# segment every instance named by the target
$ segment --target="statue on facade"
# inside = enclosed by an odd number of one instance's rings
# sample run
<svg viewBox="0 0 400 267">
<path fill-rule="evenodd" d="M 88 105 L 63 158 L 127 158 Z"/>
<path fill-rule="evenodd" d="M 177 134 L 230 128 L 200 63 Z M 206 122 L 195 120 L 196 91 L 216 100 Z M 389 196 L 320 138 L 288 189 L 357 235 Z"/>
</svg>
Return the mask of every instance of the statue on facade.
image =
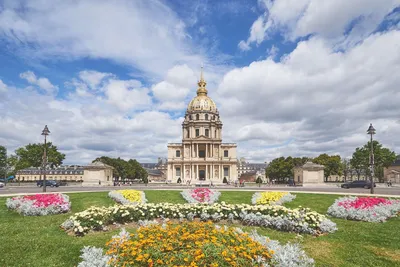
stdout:
<svg viewBox="0 0 400 267">
<path fill-rule="evenodd" d="M 189 157 L 189 151 L 190 153 L 189 148 L 190 147 L 186 147 L 185 150 L 185 157 Z"/>
<path fill-rule="evenodd" d="M 187 169 L 186 172 L 186 179 L 187 179 L 191 178 L 189 176 L 189 169 Z"/>
<path fill-rule="evenodd" d="M 215 149 L 215 158 L 218 158 L 219 156 L 219 151 L 218 147 L 216 148 Z"/>
<path fill-rule="evenodd" d="M 218 173 L 218 169 L 215 169 L 215 173 L 214 178 L 219 178 Z"/>
</svg>

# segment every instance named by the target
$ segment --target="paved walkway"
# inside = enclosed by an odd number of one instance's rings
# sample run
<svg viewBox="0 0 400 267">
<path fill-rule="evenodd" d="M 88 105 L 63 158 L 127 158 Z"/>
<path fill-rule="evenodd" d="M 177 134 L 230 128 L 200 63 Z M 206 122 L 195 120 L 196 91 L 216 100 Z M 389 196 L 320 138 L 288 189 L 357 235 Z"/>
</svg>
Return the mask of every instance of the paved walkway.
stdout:
<svg viewBox="0 0 400 267">
<path fill-rule="evenodd" d="M 244 187 L 246 188 L 230 187 L 216 187 L 214 188 L 220 191 L 280 191 L 298 193 L 321 194 L 346 195 L 374 196 L 393 197 L 400 197 L 400 188 L 375 188 L 375 194 L 371 195 L 368 189 L 344 189 L 336 187 L 317 187 L 313 188 L 301 187 L 282 187 L 278 186 L 266 187 Z M 107 192 L 112 190 L 127 189 L 150 190 L 178 190 L 189 189 L 185 186 L 174 186 L 170 185 L 166 186 L 152 186 L 136 185 L 136 186 L 106 187 L 91 187 L 71 186 L 55 188 L 47 187 L 47 193 L 52 193 L 56 192 L 65 193 L 79 193 L 102 192 Z M 34 187 L 11 187 L 7 186 L 6 188 L 0 188 L 0 197 L 6 197 L 31 194 L 43 193 L 42 188 Z"/>
</svg>

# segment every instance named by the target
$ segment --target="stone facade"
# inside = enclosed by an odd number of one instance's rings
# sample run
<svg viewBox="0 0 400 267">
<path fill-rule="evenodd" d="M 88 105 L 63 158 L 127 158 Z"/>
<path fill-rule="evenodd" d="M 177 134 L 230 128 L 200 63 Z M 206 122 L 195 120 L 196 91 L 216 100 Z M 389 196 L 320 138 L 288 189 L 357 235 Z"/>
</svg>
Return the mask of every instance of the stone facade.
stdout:
<svg viewBox="0 0 400 267">
<path fill-rule="evenodd" d="M 188 106 L 182 126 L 182 143 L 168 143 L 168 149 L 167 172 L 167 180 L 175 184 L 179 180 L 183 183 L 190 182 L 191 184 L 212 182 L 215 184 L 222 183 L 225 177 L 227 181 L 233 181 L 237 179 L 237 158 L 236 151 L 237 145 L 233 143 L 222 143 L 222 123 L 220 119 L 219 112 L 214 101 L 207 95 L 206 83 L 202 74 L 198 85 L 197 96 L 192 99 Z"/>
<path fill-rule="evenodd" d="M 68 166 L 60 166 L 56 168 L 46 169 L 46 180 L 52 180 L 70 182 L 82 182 L 83 185 L 99 185 L 99 180 L 101 185 L 112 185 L 113 181 L 113 169 L 112 167 L 100 162 L 96 162 L 85 166 L 72 165 Z M 19 170 L 16 174 L 16 181 L 22 181 L 27 182 L 32 181 L 32 182 L 41 180 L 44 178 L 42 177 L 43 171 L 39 168 L 31 167 L 25 169 Z"/>
<path fill-rule="evenodd" d="M 387 182 L 391 181 L 393 183 L 400 184 L 400 159 L 397 159 L 392 165 L 387 168 L 384 169 L 384 181 Z"/>
<path fill-rule="evenodd" d="M 323 165 L 319 165 L 311 162 L 306 162 L 303 166 L 294 168 L 294 182 L 297 184 L 301 184 L 304 186 L 314 184 L 323 184 L 324 182 L 324 167 Z"/>
</svg>

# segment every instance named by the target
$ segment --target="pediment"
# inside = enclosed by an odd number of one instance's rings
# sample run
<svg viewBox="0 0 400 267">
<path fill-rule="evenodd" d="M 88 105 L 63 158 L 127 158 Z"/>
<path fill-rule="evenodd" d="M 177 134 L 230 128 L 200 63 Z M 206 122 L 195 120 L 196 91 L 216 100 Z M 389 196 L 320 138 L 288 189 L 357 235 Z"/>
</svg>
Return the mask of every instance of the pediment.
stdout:
<svg viewBox="0 0 400 267">
<path fill-rule="evenodd" d="M 207 140 L 207 141 L 211 139 L 210 137 L 207 137 L 203 135 L 201 135 L 195 138 L 195 139 L 200 141 L 203 140 Z"/>
</svg>

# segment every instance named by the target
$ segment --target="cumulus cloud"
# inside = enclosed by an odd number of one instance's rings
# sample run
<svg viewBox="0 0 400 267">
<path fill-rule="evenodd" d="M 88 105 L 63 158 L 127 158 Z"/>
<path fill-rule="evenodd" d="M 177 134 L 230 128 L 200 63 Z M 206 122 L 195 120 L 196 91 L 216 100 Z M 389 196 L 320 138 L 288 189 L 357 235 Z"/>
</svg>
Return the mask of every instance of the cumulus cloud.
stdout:
<svg viewBox="0 0 400 267">
<path fill-rule="evenodd" d="M 3 92 L 3 93 L 7 91 L 7 87 L 5 83 L 4 84 L 2 80 L 0 80 L 0 93 Z"/>
<path fill-rule="evenodd" d="M 15 1 L 6 1 L 0 12 L 0 32 L 3 38 L 12 45 L 10 49 L 29 58 L 52 59 L 62 58 L 71 59 L 87 57 L 105 59 L 109 59 L 119 63 L 128 64 L 148 74 L 163 77 L 166 70 L 182 61 L 194 64 L 201 61 L 203 56 L 194 52 L 186 33 L 184 24 L 170 8 L 160 1 L 136 1 L 122 0 L 117 3 L 104 0 L 72 1 L 54 0 L 50 6 L 46 1 L 29 1 L 17 0 Z"/>
<path fill-rule="evenodd" d="M 31 71 L 27 71 L 20 74 L 20 78 L 27 80 L 30 84 L 38 86 L 41 89 L 48 93 L 52 93 L 58 90 L 58 87 L 53 85 L 48 79 L 43 77 L 37 78 L 35 74 Z"/>
<path fill-rule="evenodd" d="M 269 0 L 260 0 L 260 1 L 265 12 L 256 19 L 250 29 L 250 34 L 246 41 L 242 40 L 239 44 L 239 48 L 243 50 L 249 50 L 252 44 L 259 44 L 269 37 L 271 33 L 279 32 L 288 40 L 294 41 L 300 37 L 311 35 L 317 35 L 323 38 L 331 40 L 333 44 L 342 47 L 354 46 L 375 31 L 384 18 L 392 12 L 399 4 L 399 0 L 384 0 L 380 1 L 370 0 L 357 0 L 353 1 L 341 0 L 330 1 L 308 0 L 296 0 L 298 1 L 286 0 L 277 1 Z"/>
<path fill-rule="evenodd" d="M 390 148 L 399 151 L 400 145 L 395 136 L 400 126 L 398 118 L 400 106 L 394 102 L 400 97 L 400 79 L 397 74 L 400 70 L 400 56 L 399 52 L 400 31 L 393 30 L 372 35 L 356 46 L 343 52 L 334 51 L 328 41 L 317 37 L 299 43 L 296 48 L 280 62 L 275 62 L 269 59 L 252 63 L 246 67 L 234 69 L 226 74 L 218 89 L 218 97 L 229 139 L 247 141 L 250 146 L 245 146 L 244 155 L 257 158 L 259 147 L 255 146 L 251 150 L 252 140 L 262 139 L 258 146 L 284 143 L 291 139 L 295 140 L 292 144 L 266 150 L 262 157 L 272 158 L 270 152 L 275 151 L 272 155 L 306 155 L 327 152 L 348 155 L 357 147 L 367 142 L 366 130 L 371 121 L 380 132 L 376 137 Z"/>
</svg>

